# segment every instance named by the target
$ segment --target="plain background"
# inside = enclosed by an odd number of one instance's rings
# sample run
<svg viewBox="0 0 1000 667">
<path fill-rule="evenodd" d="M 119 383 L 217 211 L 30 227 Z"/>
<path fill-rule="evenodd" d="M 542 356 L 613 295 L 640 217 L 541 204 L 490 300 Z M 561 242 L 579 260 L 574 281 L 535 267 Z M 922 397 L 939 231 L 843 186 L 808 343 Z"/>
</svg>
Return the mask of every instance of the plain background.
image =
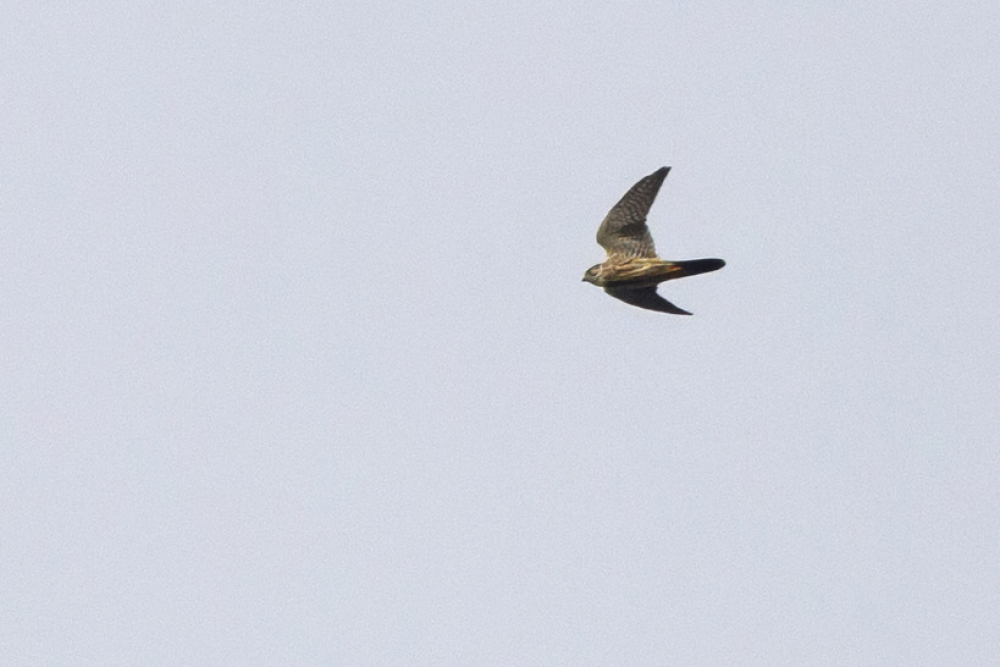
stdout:
<svg viewBox="0 0 1000 667">
<path fill-rule="evenodd" d="M 186 2 L 6 3 L 0 43 L 0 337 L 0 442 L 0 647 L 7 665 L 429 665 L 727 665 L 1000 665 L 1000 267 L 1000 47 L 997 3 L 841 3 L 824 9 L 787 3 L 517 2 Z M 725 257 L 725 270 L 661 287 L 691 318 L 632 309 L 579 280 L 604 255 L 593 239 L 600 219 L 634 181 L 665 164 L 673 167 L 649 220 L 664 258 Z"/>
</svg>

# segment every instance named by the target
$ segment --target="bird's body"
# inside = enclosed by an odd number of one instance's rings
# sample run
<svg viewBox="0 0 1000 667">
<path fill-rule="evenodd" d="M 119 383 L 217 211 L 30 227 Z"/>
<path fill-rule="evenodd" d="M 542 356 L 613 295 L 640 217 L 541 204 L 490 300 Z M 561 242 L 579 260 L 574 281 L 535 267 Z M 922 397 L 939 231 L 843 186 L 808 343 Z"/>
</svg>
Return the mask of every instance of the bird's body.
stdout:
<svg viewBox="0 0 1000 667">
<path fill-rule="evenodd" d="M 669 302 L 656 292 L 656 286 L 662 282 L 717 270 L 726 264 L 722 259 L 707 259 L 676 261 L 662 260 L 656 253 L 651 235 L 646 224 L 646 216 L 670 168 L 664 167 L 637 182 L 611 210 L 602 223 L 597 234 L 598 243 L 606 250 L 608 257 L 606 261 L 587 270 L 582 280 L 604 288 L 608 294 L 625 302 L 642 308 L 675 314 L 691 314 Z"/>
<path fill-rule="evenodd" d="M 614 258 L 596 266 L 596 270 L 592 275 L 593 279 L 588 281 L 600 287 L 606 287 L 618 285 L 629 285 L 635 287 L 653 286 L 670 279 L 680 268 L 677 264 L 657 258 L 644 258 L 638 257 L 621 260 Z"/>
</svg>

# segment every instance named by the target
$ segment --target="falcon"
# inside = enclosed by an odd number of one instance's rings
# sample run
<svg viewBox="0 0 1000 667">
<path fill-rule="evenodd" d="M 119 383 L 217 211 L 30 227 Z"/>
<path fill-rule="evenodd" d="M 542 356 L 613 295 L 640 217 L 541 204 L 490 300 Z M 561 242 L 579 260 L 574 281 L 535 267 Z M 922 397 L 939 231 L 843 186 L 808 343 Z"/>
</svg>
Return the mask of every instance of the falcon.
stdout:
<svg viewBox="0 0 1000 667">
<path fill-rule="evenodd" d="M 645 309 L 680 315 L 692 314 L 676 306 L 657 293 L 657 285 L 662 282 L 717 270 L 725 266 L 725 261 L 716 258 L 674 261 L 663 260 L 657 255 L 652 237 L 646 224 L 646 217 L 671 167 L 662 167 L 635 184 L 609 212 L 598 229 L 597 241 L 607 252 L 608 258 L 602 263 L 589 268 L 582 280 L 603 288 L 607 294 L 624 302 Z"/>
</svg>

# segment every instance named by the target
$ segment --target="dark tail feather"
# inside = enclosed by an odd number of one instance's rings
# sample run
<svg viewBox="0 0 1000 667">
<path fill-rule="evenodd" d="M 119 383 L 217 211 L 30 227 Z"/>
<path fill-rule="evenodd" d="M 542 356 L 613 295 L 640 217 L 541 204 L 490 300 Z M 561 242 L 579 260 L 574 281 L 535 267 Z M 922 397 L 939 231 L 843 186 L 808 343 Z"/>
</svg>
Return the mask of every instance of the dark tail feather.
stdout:
<svg viewBox="0 0 1000 667">
<path fill-rule="evenodd" d="M 705 259 L 676 261 L 671 262 L 674 266 L 679 267 L 680 271 L 671 278 L 687 277 L 718 270 L 725 266 L 725 261 L 721 259 L 709 258 Z"/>
</svg>

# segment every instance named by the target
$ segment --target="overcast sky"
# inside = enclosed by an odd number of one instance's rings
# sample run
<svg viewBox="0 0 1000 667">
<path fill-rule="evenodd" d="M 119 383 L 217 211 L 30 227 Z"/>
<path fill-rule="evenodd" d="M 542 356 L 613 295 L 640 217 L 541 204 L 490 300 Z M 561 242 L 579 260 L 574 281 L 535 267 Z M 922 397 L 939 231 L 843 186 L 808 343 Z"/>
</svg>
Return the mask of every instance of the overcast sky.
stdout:
<svg viewBox="0 0 1000 667">
<path fill-rule="evenodd" d="M 820 9 L 787 3 L 515 2 L 169 2 L 19 3 L 5 8 L 0 43 L 0 444 L 0 649 L 11 665 L 288 666 L 958 666 L 1000 664 L 1000 47 L 997 3 L 843 3 Z M 725 269 L 660 287 L 690 318 L 630 308 L 580 279 L 604 254 L 593 237 L 604 214 L 635 181 L 663 165 L 673 166 L 648 221 L 664 258 L 724 257 Z"/>
</svg>

